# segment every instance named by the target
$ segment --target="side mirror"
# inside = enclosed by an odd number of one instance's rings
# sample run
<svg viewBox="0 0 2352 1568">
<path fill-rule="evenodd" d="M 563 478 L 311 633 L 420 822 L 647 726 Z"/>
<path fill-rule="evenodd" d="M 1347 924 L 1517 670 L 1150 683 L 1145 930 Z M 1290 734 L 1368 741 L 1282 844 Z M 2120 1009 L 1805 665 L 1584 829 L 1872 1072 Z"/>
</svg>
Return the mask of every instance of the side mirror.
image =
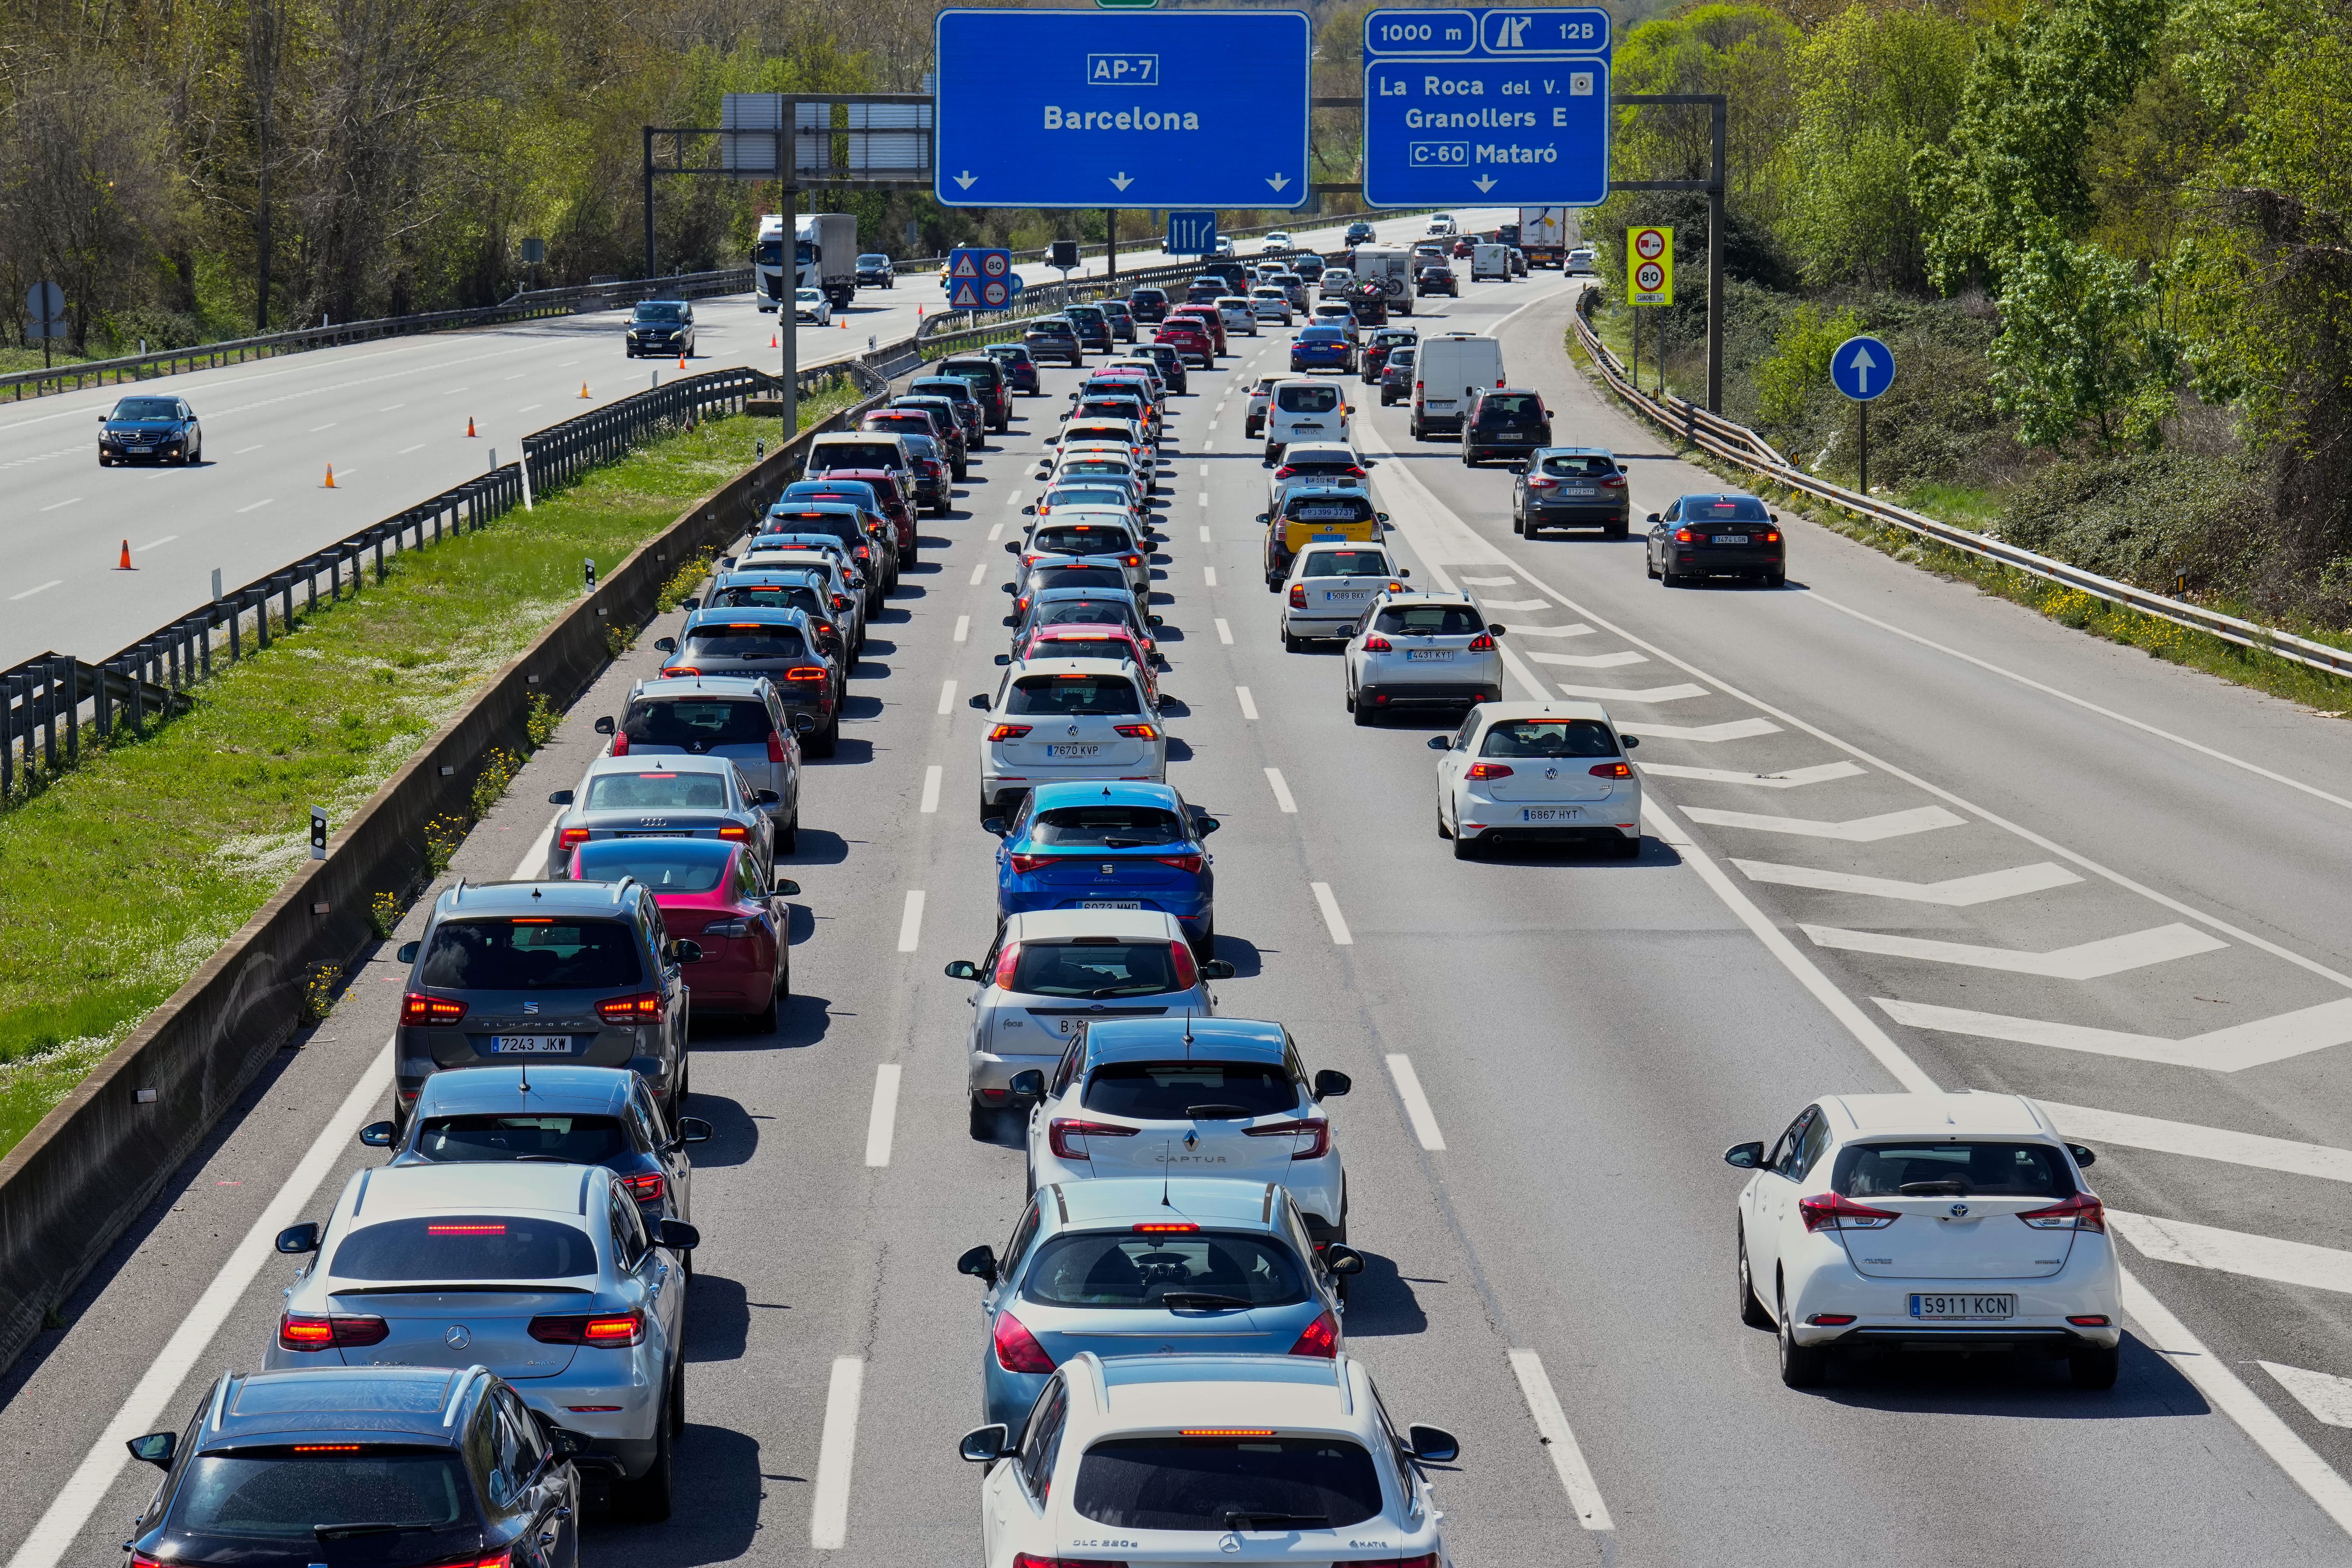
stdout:
<svg viewBox="0 0 2352 1568">
<path fill-rule="evenodd" d="M 698 1228 L 688 1223 L 673 1218 L 665 1218 L 660 1222 L 656 1239 L 660 1246 L 676 1252 L 689 1252 L 699 1247 L 700 1239 Z"/>
<path fill-rule="evenodd" d="M 991 1246 L 982 1245 L 969 1249 L 959 1258 L 956 1266 L 958 1272 L 992 1283 L 999 1278 L 998 1263 Z"/>
<path fill-rule="evenodd" d="M 1621 745 L 1624 750 L 1629 751 L 1638 746 L 1640 740 L 1638 736 L 1633 735 L 1622 735 L 1621 739 Z"/>
<path fill-rule="evenodd" d="M 971 961 L 951 961 L 944 966 L 943 973 L 946 977 L 964 981 L 977 981 L 979 975 L 978 965 Z"/>
<path fill-rule="evenodd" d="M 993 656 L 992 663 L 998 667 L 1007 667 L 1013 662 L 1010 655 L 999 655 Z"/>
<path fill-rule="evenodd" d="M 1452 743 L 1450 738 L 1441 735 L 1431 737 L 1426 742 L 1428 749 L 1440 752 L 1450 750 Z"/>
<path fill-rule="evenodd" d="M 1408 1426 L 1407 1438 L 1408 1447 L 1415 1460 L 1440 1464 L 1452 1463 L 1459 1457 L 1460 1446 L 1457 1438 L 1445 1429 L 1421 1424 L 1412 1424 Z"/>
<path fill-rule="evenodd" d="M 764 806 L 781 804 L 782 798 L 780 793 L 771 789 L 759 789 L 754 792 L 752 804 Z"/>
<path fill-rule="evenodd" d="M 967 1462 L 988 1463 L 1013 1453 L 1007 1426 L 1001 1424 L 992 1424 L 976 1428 L 963 1436 L 959 1444 L 960 1457 Z"/>
<path fill-rule="evenodd" d="M 657 651 L 667 652 L 676 652 L 677 647 L 677 639 L 670 637 L 656 638 L 654 647 Z"/>
<path fill-rule="evenodd" d="M 2086 1168 L 2095 1163 L 2096 1156 L 2094 1151 L 2083 1145 L 2069 1143 L 2066 1147 L 2079 1167 Z"/>
<path fill-rule="evenodd" d="M 803 735 L 814 732 L 816 723 L 814 715 L 806 713 L 796 713 L 792 718 L 791 722 L 795 734 Z"/>
<path fill-rule="evenodd" d="M 1396 573 L 1396 576 L 1400 578 L 1408 578 L 1412 575 L 1409 568 L 1399 568 Z"/>
<path fill-rule="evenodd" d="M 682 1144 L 694 1144 L 710 1141 L 714 1129 L 707 1120 L 692 1117 L 682 1117 L 678 1119 L 677 1141 Z"/>
<path fill-rule="evenodd" d="M 979 693 L 972 696 L 969 700 L 968 706 L 978 710 L 986 710 L 990 705 L 990 699 L 986 693 Z M 1012 623 L 1012 617 L 1005 617 L 1008 625 Z"/>
<path fill-rule="evenodd" d="M 982 820 L 982 830 L 1001 838 L 1008 836 L 1010 829 L 1008 821 L 1002 817 L 991 817 Z"/>
<path fill-rule="evenodd" d="M 1025 516 L 1037 516 L 1037 509 L 1034 504 L 1022 508 L 1022 514 Z"/>
<path fill-rule="evenodd" d="M 1762 1165 L 1764 1158 L 1764 1144 L 1760 1142 L 1749 1142 L 1735 1145 L 1726 1150 L 1722 1158 L 1727 1164 L 1742 1169 L 1756 1169 Z"/>
<path fill-rule="evenodd" d="M 1021 542 L 1016 541 L 1007 541 L 1005 546 L 1005 552 L 1017 555 L 1021 552 Z"/>
<path fill-rule="evenodd" d="M 320 1239 L 320 1226 L 315 1222 L 305 1222 L 281 1230 L 276 1237 L 275 1246 L 278 1252 L 292 1255 L 307 1254 L 319 1251 Z"/>
<path fill-rule="evenodd" d="M 1219 830 L 1222 826 L 1221 820 L 1209 817 L 1200 817 L 1195 821 L 1195 831 L 1201 836 L 1204 837 Z M 1172 700 L 1169 693 L 1161 693 L 1163 701 Z"/>
<path fill-rule="evenodd" d="M 1334 1275 L 1350 1276 L 1362 1273 L 1364 1261 L 1360 1254 L 1342 1244 L 1333 1243 L 1327 1247 L 1323 1254 L 1324 1266 Z"/>
<path fill-rule="evenodd" d="M 1486 630 L 1490 636 L 1499 637 L 1506 635 L 1506 626 L 1499 623 L 1491 623 L 1487 626 Z"/>
<path fill-rule="evenodd" d="M 1207 960 L 1199 964 L 1199 973 L 1203 979 L 1213 980 L 1232 979 L 1234 975 L 1236 967 L 1229 961 L 1218 960 Z"/>
<path fill-rule="evenodd" d="M 688 963 L 700 962 L 705 954 L 699 943 L 688 939 L 674 939 L 668 945 L 667 955 L 677 963 Z"/>
<path fill-rule="evenodd" d="M 1314 1098 L 1318 1100 L 1344 1096 L 1350 1092 L 1353 1082 L 1348 1074 L 1333 1069 L 1321 1069 L 1315 1074 L 1312 1089 Z"/>
<path fill-rule="evenodd" d="M 1001 591 L 1008 595 L 1016 593 L 1015 584 L 1008 583 L 1000 584 Z"/>
<path fill-rule="evenodd" d="M 1771 513 L 1768 512 L 1768 521 L 1777 524 L 1780 521 L 1776 513 Z"/>
<path fill-rule="evenodd" d="M 1016 616 L 1009 615 L 1002 618 L 1002 624 L 1009 628 L 1017 626 L 1017 620 Z M 983 707 L 987 706 L 985 698 L 977 698 L 973 699 L 973 706 Z"/>
<path fill-rule="evenodd" d="M 614 721 L 610 715 L 599 717 L 595 721 L 593 728 L 595 733 L 610 736 L 615 733 L 615 725 Z"/>
<path fill-rule="evenodd" d="M 1650 523 L 1654 524 L 1661 521 L 1661 516 L 1657 513 L 1652 513 L 1647 515 L 1646 521 Z"/>
<path fill-rule="evenodd" d="M 1145 618 L 1147 626 L 1152 628 L 1160 628 L 1163 624 L 1162 617 L 1155 616 L 1147 616 Z"/>
<path fill-rule="evenodd" d="M 415 942 L 403 943 L 395 952 L 396 961 L 403 963 L 414 963 L 422 943 Z"/>
<path fill-rule="evenodd" d="M 1260 513 L 1255 516 L 1255 521 L 1260 523 L 1268 523 L 1271 520 L 1271 513 Z"/>
<path fill-rule="evenodd" d="M 1015 1098 L 1028 1100 L 1042 1100 L 1045 1093 L 1045 1075 L 1041 1069 L 1029 1069 L 1014 1075 L 1008 1085 L 1009 1093 Z"/>
<path fill-rule="evenodd" d="M 1513 466 L 1511 471 L 1516 474 L 1523 475 L 1530 471 L 1530 464 L 1522 462 Z"/>
<path fill-rule="evenodd" d="M 779 898 L 793 898 L 801 896 L 802 890 L 800 885 L 794 880 L 781 877 L 776 879 L 772 890 L 772 896 Z"/>
<path fill-rule="evenodd" d="M 164 1430 L 127 1440 L 126 1447 L 132 1457 L 168 1471 L 176 1450 L 177 1433 Z M 107 416 L 100 415 L 101 421 Z"/>
<path fill-rule="evenodd" d="M 390 1121 L 378 1121 L 363 1126 L 359 1134 L 359 1141 L 363 1146 L 381 1148 L 392 1146 L 394 1135 L 394 1124 Z"/>
<path fill-rule="evenodd" d="M 575 799 L 575 792 L 569 789 L 552 791 L 548 797 L 549 804 L 567 806 L 572 805 Z"/>
</svg>

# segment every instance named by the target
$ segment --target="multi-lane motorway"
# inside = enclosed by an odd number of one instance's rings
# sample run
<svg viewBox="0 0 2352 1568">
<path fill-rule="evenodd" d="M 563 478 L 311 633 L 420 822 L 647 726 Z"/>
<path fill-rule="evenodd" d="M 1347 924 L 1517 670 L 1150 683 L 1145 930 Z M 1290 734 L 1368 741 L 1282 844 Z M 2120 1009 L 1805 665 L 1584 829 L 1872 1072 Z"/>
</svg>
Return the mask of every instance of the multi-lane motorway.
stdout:
<svg viewBox="0 0 2352 1568">
<path fill-rule="evenodd" d="M 2352 738 L 2339 724 L 2084 637 L 1793 520 L 1787 589 L 1665 589 L 1643 577 L 1638 545 L 1511 535 L 1507 476 L 1408 438 L 1402 413 L 1360 401 L 1359 438 L 1417 578 L 1469 587 L 1504 624 L 1515 691 L 1597 693 L 1643 744 L 1650 840 L 1635 863 L 1549 852 L 1457 864 L 1433 829 L 1429 724 L 1357 729 L 1342 710 L 1336 657 L 1283 652 L 1256 564 L 1264 470 L 1240 418 L 1244 378 L 1284 364 L 1285 334 L 1270 331 L 1174 401 L 1161 525 L 1172 782 L 1218 817 L 1220 1009 L 1287 1022 L 1309 1060 L 1356 1079 L 1333 1111 L 1351 1176 L 1351 1242 L 1369 1258 L 1346 1326 L 1397 1415 L 1453 1427 L 1465 1454 L 1436 1479 L 1456 1563 L 2309 1564 L 2352 1562 L 2351 1229 L 2339 1199 L 2352 1173 L 2352 958 L 2341 891 L 2352 879 Z M 665 1526 L 589 1530 L 594 1563 L 969 1563 L 977 1552 L 977 1485 L 952 1444 L 977 1419 L 978 1289 L 952 1260 L 1011 1229 L 1024 1180 L 1013 1129 L 975 1141 L 962 1110 L 965 987 L 939 972 L 988 944 L 994 842 L 973 825 L 980 719 L 962 700 L 995 683 L 1007 535 L 1071 373 L 1056 370 L 980 462 L 873 635 L 837 758 L 811 769 L 799 845 L 794 999 L 773 1037 L 704 1032 L 690 1109 L 719 1129 L 699 1152 L 678 1511 Z M 1906 1086 L 2032 1093 L 2086 1145 L 2132 1279 L 2122 1380 L 2112 1393 L 2076 1393 L 2052 1366 L 1930 1359 L 1843 1371 L 1810 1394 L 1780 1386 L 1770 1335 L 1741 1327 L 1733 1298 L 1730 1142 L 1771 1137 L 1815 1094 Z M 289 1269 L 266 1243 L 373 1158 L 351 1135 L 381 1111 L 399 978 L 388 957 L 366 967 L 320 1036 L 279 1063 L 6 1384 L 0 1435 L 18 1477 L 0 1508 L 17 1568 L 106 1560 L 150 1483 L 119 1439 L 179 1424 L 217 1369 L 257 1363 Z M 1607 446 L 1631 459 L 1637 515 L 1715 481 L 1593 397 L 1560 349 L 1572 284 L 1476 285 L 1420 326 L 1496 332 L 1515 382 L 1546 393 L 1560 439 Z M 547 790 L 570 784 L 599 743 L 588 723 L 652 664 L 636 653 L 611 671 L 464 847 L 450 875 L 499 878 L 536 862 Z"/>
</svg>

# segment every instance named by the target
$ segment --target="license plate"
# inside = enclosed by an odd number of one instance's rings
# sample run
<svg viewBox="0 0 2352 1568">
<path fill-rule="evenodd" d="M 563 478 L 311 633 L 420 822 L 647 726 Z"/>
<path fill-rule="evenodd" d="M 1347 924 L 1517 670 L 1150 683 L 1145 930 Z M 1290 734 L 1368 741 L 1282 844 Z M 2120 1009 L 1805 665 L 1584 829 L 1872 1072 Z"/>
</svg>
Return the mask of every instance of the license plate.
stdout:
<svg viewBox="0 0 2352 1568">
<path fill-rule="evenodd" d="M 1581 808 L 1557 807 L 1528 807 L 1522 810 L 1522 820 L 1529 823 L 1580 820 L 1583 815 Z"/>
<path fill-rule="evenodd" d="M 1294 428 L 1300 430 L 1313 429 L 1319 430 L 1323 427 L 1319 421 L 1294 421 Z"/>
<path fill-rule="evenodd" d="M 1353 590 L 1326 590 L 1324 595 L 1327 602 L 1344 602 L 1363 600 L 1370 595 L 1370 589 L 1355 589 Z"/>
<path fill-rule="evenodd" d="M 1443 650 L 1417 650 L 1408 652 L 1406 656 L 1408 661 L 1444 661 L 1451 658 L 1450 651 Z"/>
<path fill-rule="evenodd" d="M 148 445 L 127 445 L 124 449 L 129 452 L 135 453 L 146 453 L 152 449 Z"/>
<path fill-rule="evenodd" d="M 1492 434 L 1496 439 L 1523 439 L 1526 432 L 1517 428 L 1504 428 L 1496 430 Z"/>
<path fill-rule="evenodd" d="M 1355 514 L 1352 509 L 1342 506 L 1303 506 L 1294 514 L 1299 521 L 1355 521 Z"/>
<path fill-rule="evenodd" d="M 682 837 L 694 836 L 688 830 L 665 830 L 661 831 L 627 831 L 617 833 L 614 837 L 625 839 Z"/>
<path fill-rule="evenodd" d="M 1750 542 L 1750 536 L 1744 534 L 1720 534 L 1714 537 L 1714 542 L 1720 544 L 1745 544 Z"/>
<path fill-rule="evenodd" d="M 1914 1293 L 1909 1296 L 1909 1314 L 1917 1320 L 2006 1320 L 2015 1316 L 2015 1298 L 2013 1294 L 1943 1294 Z"/>
<path fill-rule="evenodd" d="M 1078 907 L 1087 910 L 1140 910 L 1143 906 L 1140 900 L 1083 900 Z"/>
<path fill-rule="evenodd" d="M 1098 743 L 1052 743 L 1046 747 L 1049 757 L 1061 758 L 1089 758 L 1097 754 L 1103 747 Z"/>
<path fill-rule="evenodd" d="M 1597 492 L 1592 486 L 1570 486 L 1565 489 L 1564 493 L 1572 496 L 1591 497 Z"/>
<path fill-rule="evenodd" d="M 571 1036 L 495 1036 L 495 1050 L 504 1054 L 570 1054 L 572 1047 Z"/>
</svg>

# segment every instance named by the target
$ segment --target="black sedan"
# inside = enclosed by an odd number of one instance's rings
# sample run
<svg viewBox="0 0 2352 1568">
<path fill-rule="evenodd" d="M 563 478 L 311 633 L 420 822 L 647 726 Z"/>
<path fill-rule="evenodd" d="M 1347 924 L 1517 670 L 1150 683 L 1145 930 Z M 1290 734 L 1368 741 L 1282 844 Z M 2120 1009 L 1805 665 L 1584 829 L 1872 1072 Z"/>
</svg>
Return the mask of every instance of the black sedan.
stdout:
<svg viewBox="0 0 2352 1568">
<path fill-rule="evenodd" d="M 1416 279 L 1416 292 L 1422 296 L 1439 294 L 1459 298 L 1459 279 L 1449 264 L 1434 263 L 1421 267 Z"/>
<path fill-rule="evenodd" d="M 174 396 L 132 396 L 121 399 L 112 410 L 102 416 L 98 456 L 100 467 L 146 458 L 185 465 L 201 460 L 202 433 L 200 423 L 187 403 Z"/>
<path fill-rule="evenodd" d="M 1785 538 L 1777 518 L 1760 500 L 1739 492 L 1686 495 L 1676 499 L 1663 514 L 1650 514 L 1646 559 L 1648 575 L 1670 587 L 1716 576 L 1753 577 L 1774 588 L 1785 584 Z"/>
<path fill-rule="evenodd" d="M 867 253 L 856 258 L 856 285 L 862 287 L 895 288 L 895 267 L 887 254 Z"/>
<path fill-rule="evenodd" d="M 1628 537 L 1630 489 L 1623 468 L 1606 448 L 1546 447 L 1534 452 L 1514 479 L 1513 532 L 1527 537 L 1539 537 L 1547 528 L 1599 527 L 1610 540 Z"/>
</svg>

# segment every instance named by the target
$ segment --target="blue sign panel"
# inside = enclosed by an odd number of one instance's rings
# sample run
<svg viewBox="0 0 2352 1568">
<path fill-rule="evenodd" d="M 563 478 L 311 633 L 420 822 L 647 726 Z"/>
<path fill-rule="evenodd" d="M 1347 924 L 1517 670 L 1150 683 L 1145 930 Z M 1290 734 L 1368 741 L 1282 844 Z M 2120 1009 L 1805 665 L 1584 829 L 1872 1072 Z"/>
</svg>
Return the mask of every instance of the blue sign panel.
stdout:
<svg viewBox="0 0 2352 1568">
<path fill-rule="evenodd" d="M 1216 251 L 1218 239 L 1215 212 L 1171 212 L 1168 216 L 1167 236 L 1162 251 L 1170 255 L 1211 255 Z"/>
<path fill-rule="evenodd" d="M 1024 281 L 1013 268 L 1009 248 L 960 248 L 950 251 L 948 260 L 948 304 L 956 309 L 992 310 L 1006 308 L 1023 290 Z"/>
<path fill-rule="evenodd" d="M 1890 348 L 1882 341 L 1869 335 L 1858 335 L 1845 341 L 1832 353 L 1830 370 L 1835 388 L 1851 400 L 1865 402 L 1876 399 L 1891 386 L 1896 366 Z"/>
<path fill-rule="evenodd" d="M 936 16 L 936 198 L 948 205 L 1057 207 L 1294 207 L 1307 200 L 1311 32 L 1306 14 L 1287 11 L 1108 12 L 950 9 Z"/>
<path fill-rule="evenodd" d="M 1364 22 L 1365 199 L 1372 206 L 1410 206 L 1477 202 L 1517 205 L 1593 205 L 1607 197 L 1609 184 L 1609 17 L 1598 8 L 1551 10 L 1374 11 Z"/>
</svg>

